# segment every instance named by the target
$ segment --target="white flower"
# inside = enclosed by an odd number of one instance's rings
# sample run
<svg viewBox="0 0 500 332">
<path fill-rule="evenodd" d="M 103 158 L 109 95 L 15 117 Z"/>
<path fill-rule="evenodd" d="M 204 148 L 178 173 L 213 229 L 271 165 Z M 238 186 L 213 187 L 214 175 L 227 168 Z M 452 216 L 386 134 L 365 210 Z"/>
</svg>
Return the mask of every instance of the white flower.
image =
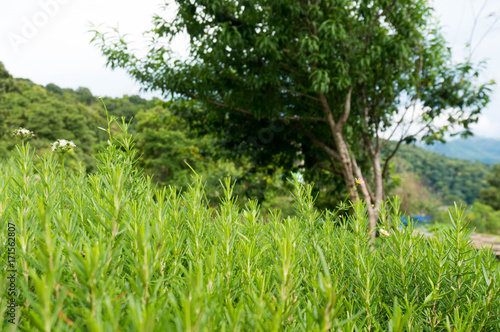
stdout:
<svg viewBox="0 0 500 332">
<path fill-rule="evenodd" d="M 386 236 L 389 236 L 390 235 L 389 232 L 385 231 L 387 230 L 382 229 L 378 230 L 380 231 L 380 233 Z"/>
<path fill-rule="evenodd" d="M 58 140 L 52 144 L 52 151 L 54 151 L 64 153 L 68 152 L 71 149 L 76 147 L 76 146 L 72 141 L 68 141 L 63 139 L 60 139 Z"/>
<path fill-rule="evenodd" d="M 27 129 L 20 127 L 20 128 L 13 131 L 12 135 L 15 137 L 21 138 L 22 140 L 30 138 L 32 138 L 34 135 L 35 134 L 31 131 Z"/>
<path fill-rule="evenodd" d="M 355 178 L 355 182 L 359 184 L 363 184 L 366 182 L 361 178 Z"/>
</svg>

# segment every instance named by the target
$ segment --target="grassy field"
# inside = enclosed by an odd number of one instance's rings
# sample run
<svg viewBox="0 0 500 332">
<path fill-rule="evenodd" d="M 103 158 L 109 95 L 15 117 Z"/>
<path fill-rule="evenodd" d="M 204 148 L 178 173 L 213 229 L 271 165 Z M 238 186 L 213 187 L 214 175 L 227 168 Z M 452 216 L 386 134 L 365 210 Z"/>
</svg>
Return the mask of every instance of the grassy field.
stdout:
<svg viewBox="0 0 500 332">
<path fill-rule="evenodd" d="M 370 245 L 365 206 L 360 202 L 353 204 L 353 214 L 340 219 L 335 212 L 315 210 L 310 186 L 294 181 L 294 195 L 297 217 L 282 218 L 280 211 L 271 211 L 264 220 L 257 203 L 252 201 L 241 207 L 235 203 L 229 178 L 221 182 L 225 194 L 218 208 L 211 208 L 205 198 L 202 179 L 194 177 L 191 189 L 181 193 L 175 188 L 157 188 L 135 166 L 136 157 L 132 138 L 125 133 L 110 137 L 107 149 L 97 156 L 98 170 L 93 174 L 62 168 L 65 154 L 56 152 L 38 157 L 27 142 L 20 143 L 9 162 L 2 164 L 0 178 L 0 233 L 2 269 L 0 277 L 1 310 L 4 330 L 37 331 L 371 331 L 500 331 L 500 274 L 494 257 L 489 250 L 474 250 L 464 218 L 464 209 L 457 208 L 451 215 L 453 226 L 440 232 L 437 239 L 426 240 L 412 232 L 412 227 L 401 229 L 392 226 L 392 220 L 400 220 L 397 200 L 390 202 L 381 216 L 379 234 L 375 245 Z M 13 298 L 16 307 L 9 306 Z"/>
</svg>

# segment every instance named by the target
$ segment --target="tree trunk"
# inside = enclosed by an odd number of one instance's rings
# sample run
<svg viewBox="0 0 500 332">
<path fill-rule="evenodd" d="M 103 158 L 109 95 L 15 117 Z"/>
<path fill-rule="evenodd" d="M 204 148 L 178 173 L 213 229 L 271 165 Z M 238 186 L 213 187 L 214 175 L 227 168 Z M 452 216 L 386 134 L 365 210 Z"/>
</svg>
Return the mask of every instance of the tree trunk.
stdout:
<svg viewBox="0 0 500 332">
<path fill-rule="evenodd" d="M 383 194 L 382 179 L 382 174 L 380 166 L 380 150 L 372 154 L 372 161 L 377 164 L 375 171 L 375 182 L 376 194 L 374 198 L 376 202 L 372 202 L 372 196 L 369 188 L 357 164 L 355 157 L 350 155 L 349 148 L 343 136 L 343 127 L 349 117 L 351 106 L 351 98 L 352 88 L 351 86 L 346 97 L 344 109 L 337 121 L 334 118 L 328 103 L 326 96 L 322 93 L 318 94 L 321 102 L 326 119 L 332 133 L 338 153 L 338 158 L 341 164 L 345 182 L 349 191 L 351 201 L 356 201 L 360 199 L 356 184 L 355 177 L 360 178 L 360 188 L 366 202 L 367 210 L 369 221 L 369 226 L 371 234 L 371 242 L 374 242 L 376 233 L 375 231 L 378 218 L 379 205 L 378 201 L 382 199 Z"/>
<path fill-rule="evenodd" d="M 359 199 L 359 195 L 356 186 L 355 178 L 352 169 L 353 171 L 352 163 L 347 144 L 344 139 L 341 132 L 334 132 L 334 138 L 341 161 L 342 166 L 342 170 L 344 177 L 350 196 L 351 201 L 356 201 Z"/>
<path fill-rule="evenodd" d="M 378 211 L 376 206 L 372 200 L 369 189 L 368 185 L 365 180 L 361 182 L 360 188 L 365 200 L 367 209 L 369 225 L 371 238 L 371 243 L 373 244 L 375 240 L 376 234 L 375 229 L 376 231 L 376 225 L 378 218 Z M 358 166 L 356 161 L 353 157 L 352 164 L 353 162 L 353 171 L 358 178 L 364 179 L 362 175 L 361 170 Z"/>
<path fill-rule="evenodd" d="M 374 241 L 375 235 L 375 230 L 380 210 L 380 205 L 384 198 L 383 181 L 383 177 L 381 165 L 380 160 L 380 151 L 375 151 L 371 157 L 373 165 L 373 170 L 375 190 L 375 199 L 373 211 L 373 215 L 370 218 L 369 223 L 370 221 L 370 227 L 372 231 L 372 238 Z"/>
</svg>

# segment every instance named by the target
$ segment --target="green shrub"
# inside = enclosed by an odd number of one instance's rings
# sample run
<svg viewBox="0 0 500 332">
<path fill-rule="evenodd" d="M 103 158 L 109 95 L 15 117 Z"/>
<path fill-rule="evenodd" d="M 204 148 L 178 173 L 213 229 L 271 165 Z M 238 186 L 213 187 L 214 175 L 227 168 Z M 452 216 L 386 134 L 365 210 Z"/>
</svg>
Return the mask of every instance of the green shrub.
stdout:
<svg viewBox="0 0 500 332">
<path fill-rule="evenodd" d="M 192 186 L 182 194 L 175 187 L 157 188 L 135 166 L 136 159 L 132 139 L 126 134 L 111 138 L 107 150 L 97 156 L 97 172 L 89 174 L 61 169 L 56 153 L 41 156 L 40 168 L 33 168 L 34 151 L 27 143 L 18 146 L 12 160 L 1 167 L 0 184 L 0 243 L 6 243 L 8 223 L 15 223 L 17 258 L 17 328 L 22 331 L 279 331 L 288 330 L 311 331 L 406 330 L 491 331 L 500 329 L 500 281 L 494 258 L 489 250 L 477 251 L 471 245 L 463 208 L 453 211 L 452 228 L 439 232 L 439 238 L 426 241 L 409 227 L 401 230 L 391 227 L 391 220 L 399 220 L 398 205 L 394 204 L 381 217 L 381 225 L 390 235 L 378 237 L 376 244 L 371 246 L 365 206 L 359 202 L 353 204 L 354 212 L 350 217 L 336 218 L 334 213 L 316 211 L 311 187 L 294 180 L 294 198 L 297 217 L 282 218 L 280 211 L 272 211 L 263 222 L 257 202 L 251 200 L 243 207 L 237 206 L 229 178 L 222 182 L 223 197 L 219 208 L 212 208 L 207 204 L 201 178 L 195 178 Z M 1 314 L 5 315 L 8 283 L 6 268 L 0 276 Z M 7 262 L 7 253 L 1 250 L 1 260 Z M 2 327 L 9 328 L 11 324 L 4 318 Z"/>
<path fill-rule="evenodd" d="M 478 233 L 486 233 L 500 235 L 500 211 L 496 211 L 490 206 L 483 204 L 480 202 L 475 202 L 467 212 L 466 218 L 466 222 L 468 222 L 468 227 Z M 450 225 L 448 213 L 445 211 L 438 211 L 434 215 L 433 223 L 430 228 L 434 228 L 438 225 L 447 226 L 445 225 Z"/>
</svg>

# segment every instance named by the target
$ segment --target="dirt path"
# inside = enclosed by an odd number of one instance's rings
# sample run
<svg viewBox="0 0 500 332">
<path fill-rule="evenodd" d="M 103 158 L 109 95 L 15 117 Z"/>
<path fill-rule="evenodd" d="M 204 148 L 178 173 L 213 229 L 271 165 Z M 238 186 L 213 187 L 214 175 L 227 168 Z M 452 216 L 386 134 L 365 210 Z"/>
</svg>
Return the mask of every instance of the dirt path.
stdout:
<svg viewBox="0 0 500 332">
<path fill-rule="evenodd" d="M 496 258 L 500 258 L 500 237 L 495 235 L 478 233 L 475 233 L 471 234 L 471 240 L 473 241 L 476 248 L 488 247 L 492 247 L 493 253 L 498 257 Z"/>
<path fill-rule="evenodd" d="M 474 244 L 477 249 L 488 247 L 492 247 L 493 252 L 500 260 L 500 236 L 493 235 L 489 234 L 477 233 L 472 233 L 470 237 Z M 416 230 L 421 233 L 426 237 L 434 237 L 434 233 L 424 232 L 426 231 Z"/>
</svg>

